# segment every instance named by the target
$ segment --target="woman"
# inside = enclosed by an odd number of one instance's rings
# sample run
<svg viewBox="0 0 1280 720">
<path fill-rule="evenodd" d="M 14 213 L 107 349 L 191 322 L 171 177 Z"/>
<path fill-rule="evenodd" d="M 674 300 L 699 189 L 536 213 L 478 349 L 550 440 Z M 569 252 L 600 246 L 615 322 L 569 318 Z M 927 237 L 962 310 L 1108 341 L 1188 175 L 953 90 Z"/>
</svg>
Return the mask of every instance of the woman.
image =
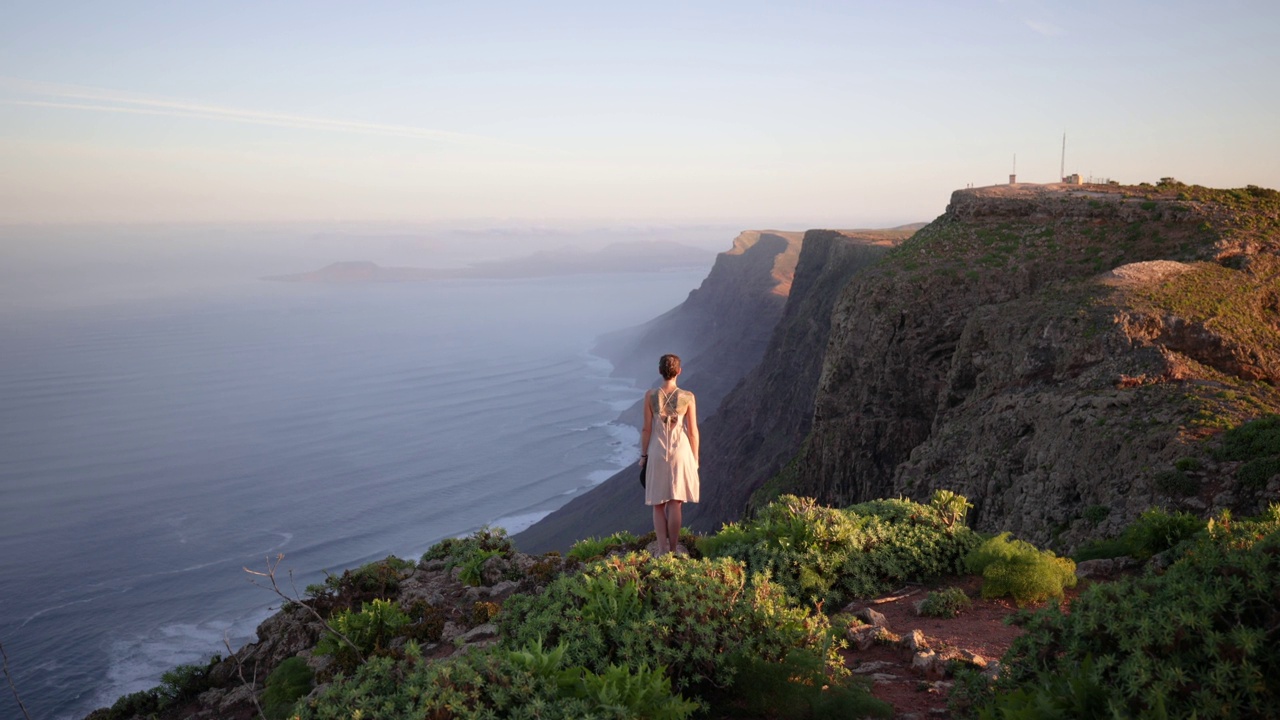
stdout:
<svg viewBox="0 0 1280 720">
<path fill-rule="evenodd" d="M 659 359 L 659 372 L 664 381 L 659 388 L 647 391 L 645 396 L 641 464 L 646 466 L 645 496 L 647 505 L 652 506 L 657 545 L 655 556 L 674 551 L 678 544 L 682 518 L 682 503 L 699 501 L 699 435 L 696 419 L 695 394 L 677 387 L 676 379 L 681 373 L 680 357 L 668 353 Z"/>
</svg>

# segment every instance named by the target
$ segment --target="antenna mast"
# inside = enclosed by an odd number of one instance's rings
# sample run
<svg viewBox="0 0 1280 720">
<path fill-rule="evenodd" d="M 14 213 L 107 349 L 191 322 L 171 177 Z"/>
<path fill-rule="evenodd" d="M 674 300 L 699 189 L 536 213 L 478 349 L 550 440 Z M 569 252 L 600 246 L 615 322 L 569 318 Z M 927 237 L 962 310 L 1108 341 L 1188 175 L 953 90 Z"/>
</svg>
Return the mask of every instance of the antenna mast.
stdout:
<svg viewBox="0 0 1280 720">
<path fill-rule="evenodd" d="M 1066 137 L 1065 129 L 1063 135 L 1062 147 L 1062 151 L 1060 171 L 1060 178 L 1065 178 L 1065 159 Z"/>
</svg>

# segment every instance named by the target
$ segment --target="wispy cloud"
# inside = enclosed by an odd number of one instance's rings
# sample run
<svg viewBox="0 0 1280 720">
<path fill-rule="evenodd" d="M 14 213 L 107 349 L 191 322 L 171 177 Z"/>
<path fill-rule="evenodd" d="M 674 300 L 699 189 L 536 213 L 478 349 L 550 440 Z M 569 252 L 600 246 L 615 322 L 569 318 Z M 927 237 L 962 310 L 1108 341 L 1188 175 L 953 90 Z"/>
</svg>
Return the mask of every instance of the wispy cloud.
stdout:
<svg viewBox="0 0 1280 720">
<path fill-rule="evenodd" d="M 363 122 L 204 104 L 174 99 L 152 97 L 94 87 L 47 83 L 0 77 L 0 88 L 17 97 L 11 97 L 2 101 L 13 105 L 99 112 L 177 117 L 312 130 L 388 136 L 463 144 L 516 145 L 495 138 L 412 126 Z"/>
<path fill-rule="evenodd" d="M 1048 22 L 1039 20 L 1024 20 L 1025 24 L 1033 31 L 1041 35 L 1051 37 L 1062 36 L 1066 32 L 1061 28 Z"/>
</svg>

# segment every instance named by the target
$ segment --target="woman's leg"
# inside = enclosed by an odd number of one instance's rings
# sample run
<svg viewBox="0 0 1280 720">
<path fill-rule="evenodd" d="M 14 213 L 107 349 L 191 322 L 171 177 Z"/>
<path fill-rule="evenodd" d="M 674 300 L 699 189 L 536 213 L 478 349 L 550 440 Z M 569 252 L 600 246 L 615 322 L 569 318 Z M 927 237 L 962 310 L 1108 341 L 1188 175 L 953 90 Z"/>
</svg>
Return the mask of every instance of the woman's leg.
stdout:
<svg viewBox="0 0 1280 720">
<path fill-rule="evenodd" d="M 666 511 L 666 507 L 671 503 L 660 503 L 653 506 L 653 517 L 655 532 L 657 540 L 657 551 L 654 556 L 659 556 L 667 552 L 671 551 L 672 547 L 668 541 L 668 521 Z"/>
<path fill-rule="evenodd" d="M 668 539 L 668 550 L 674 552 L 679 542 L 680 532 L 682 521 L 682 501 L 674 500 L 665 503 L 666 507 L 665 513 L 666 519 L 666 535 Z"/>
</svg>

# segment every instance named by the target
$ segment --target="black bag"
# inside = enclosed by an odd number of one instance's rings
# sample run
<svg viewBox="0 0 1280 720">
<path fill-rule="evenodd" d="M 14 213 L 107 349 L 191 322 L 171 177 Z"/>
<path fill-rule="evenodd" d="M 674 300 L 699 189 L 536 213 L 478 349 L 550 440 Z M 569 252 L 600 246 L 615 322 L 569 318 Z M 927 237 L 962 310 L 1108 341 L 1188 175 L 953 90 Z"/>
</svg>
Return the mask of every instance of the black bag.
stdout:
<svg viewBox="0 0 1280 720">
<path fill-rule="evenodd" d="M 647 459 L 644 459 L 641 464 L 640 475 L 640 483 L 642 487 L 646 487 L 646 479 L 647 463 Z"/>
</svg>

